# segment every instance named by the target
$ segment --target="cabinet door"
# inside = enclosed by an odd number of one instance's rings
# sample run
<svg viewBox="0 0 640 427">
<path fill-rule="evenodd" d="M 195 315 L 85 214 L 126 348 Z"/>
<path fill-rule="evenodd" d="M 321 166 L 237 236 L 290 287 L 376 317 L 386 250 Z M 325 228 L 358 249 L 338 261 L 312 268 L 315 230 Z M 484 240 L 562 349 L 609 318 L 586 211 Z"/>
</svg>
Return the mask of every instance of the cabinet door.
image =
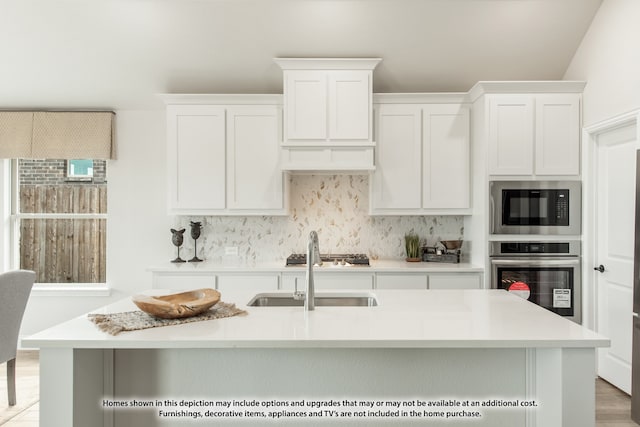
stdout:
<svg viewBox="0 0 640 427">
<path fill-rule="evenodd" d="M 395 210 L 415 210 L 420 209 L 422 204 L 421 195 L 421 110 L 419 105 L 400 105 L 382 104 L 376 108 L 376 135 L 377 143 L 375 159 L 376 169 L 372 176 L 372 181 L 370 195 L 372 213 L 382 213 Z"/>
<path fill-rule="evenodd" d="M 283 174 L 279 167 L 280 117 L 280 107 L 267 106 L 235 106 L 227 108 L 227 176 L 228 208 L 242 210 L 258 210 L 267 211 L 284 209 Z"/>
<path fill-rule="evenodd" d="M 489 175 L 533 175 L 533 124 L 534 114 L 532 97 L 525 95 L 492 95 L 489 101 L 489 134 L 488 138 L 489 152 Z"/>
<path fill-rule="evenodd" d="M 390 274 L 378 273 L 376 276 L 376 289 L 427 289 L 427 275 L 423 273 L 401 274 Z"/>
<path fill-rule="evenodd" d="M 470 207 L 469 198 L 469 110 L 466 106 L 451 104 L 435 104 L 423 106 L 423 208 L 466 208 Z"/>
<path fill-rule="evenodd" d="M 225 208 L 225 112 L 224 107 L 196 105 L 168 105 L 167 110 L 167 122 L 169 209 L 175 213 L 194 213 Z"/>
<path fill-rule="evenodd" d="M 453 273 L 451 274 L 429 274 L 428 281 L 428 285 L 429 289 L 480 289 L 482 286 L 480 274 L 457 274 Z"/>
<path fill-rule="evenodd" d="M 328 71 L 328 80 L 329 102 L 328 108 L 329 114 L 329 140 L 370 140 L 371 126 L 371 71 Z"/>
<path fill-rule="evenodd" d="M 294 70 L 285 72 L 286 122 L 287 140 L 327 140 L 327 130 L 327 71 Z"/>
<path fill-rule="evenodd" d="M 578 175 L 580 171 L 580 98 L 578 94 L 551 94 L 536 96 L 535 171 L 536 175 Z"/>
</svg>

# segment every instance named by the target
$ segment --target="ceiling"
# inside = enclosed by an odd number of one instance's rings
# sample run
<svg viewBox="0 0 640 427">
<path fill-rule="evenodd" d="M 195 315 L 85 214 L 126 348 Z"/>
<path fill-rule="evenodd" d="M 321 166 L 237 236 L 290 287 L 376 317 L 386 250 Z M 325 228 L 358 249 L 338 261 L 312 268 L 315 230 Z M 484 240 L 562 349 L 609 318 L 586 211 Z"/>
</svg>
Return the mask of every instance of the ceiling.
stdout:
<svg viewBox="0 0 640 427">
<path fill-rule="evenodd" d="M 157 93 L 282 93 L 281 69 L 271 60 L 275 57 L 379 57 L 383 59 L 374 72 L 374 92 L 466 92 L 478 80 L 553 80 L 562 78 L 602 0 L 55 0 L 0 0 L 0 108 L 91 108 L 132 109 L 162 108 Z"/>
</svg>

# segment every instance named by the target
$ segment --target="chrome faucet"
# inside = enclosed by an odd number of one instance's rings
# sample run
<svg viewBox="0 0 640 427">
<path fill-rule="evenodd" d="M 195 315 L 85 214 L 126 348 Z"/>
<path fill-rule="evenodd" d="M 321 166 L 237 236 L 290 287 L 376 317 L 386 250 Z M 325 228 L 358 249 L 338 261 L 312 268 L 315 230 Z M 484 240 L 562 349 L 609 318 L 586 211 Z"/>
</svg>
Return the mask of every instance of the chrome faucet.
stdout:
<svg viewBox="0 0 640 427">
<path fill-rule="evenodd" d="M 305 311 L 311 311 L 315 309 L 315 294 L 313 270 L 314 264 L 322 265 L 319 248 L 318 236 L 316 231 L 310 231 L 309 240 L 307 250 L 307 265 L 305 289 L 305 304 L 304 302 Z"/>
</svg>

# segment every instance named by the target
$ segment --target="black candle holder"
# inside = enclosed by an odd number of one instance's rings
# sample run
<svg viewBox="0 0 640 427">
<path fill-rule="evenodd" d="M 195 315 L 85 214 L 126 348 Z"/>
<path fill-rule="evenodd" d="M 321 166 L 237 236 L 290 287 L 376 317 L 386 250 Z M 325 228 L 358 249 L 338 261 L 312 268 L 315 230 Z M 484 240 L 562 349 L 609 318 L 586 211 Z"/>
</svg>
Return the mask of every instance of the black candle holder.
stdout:
<svg viewBox="0 0 640 427">
<path fill-rule="evenodd" d="M 197 257 L 197 239 L 200 237 L 202 226 L 201 222 L 195 222 L 191 221 L 190 224 L 191 228 L 190 232 L 191 236 L 194 240 L 194 254 L 193 258 L 188 261 L 190 262 L 202 262 L 203 260 Z"/>
<path fill-rule="evenodd" d="M 172 242 L 177 248 L 177 257 L 173 260 L 170 262 L 175 263 L 182 263 L 186 262 L 186 261 L 180 258 L 180 247 L 183 243 L 184 238 L 183 235 L 185 231 L 184 227 L 183 229 L 178 230 L 172 229 L 170 230 L 172 234 Z"/>
</svg>

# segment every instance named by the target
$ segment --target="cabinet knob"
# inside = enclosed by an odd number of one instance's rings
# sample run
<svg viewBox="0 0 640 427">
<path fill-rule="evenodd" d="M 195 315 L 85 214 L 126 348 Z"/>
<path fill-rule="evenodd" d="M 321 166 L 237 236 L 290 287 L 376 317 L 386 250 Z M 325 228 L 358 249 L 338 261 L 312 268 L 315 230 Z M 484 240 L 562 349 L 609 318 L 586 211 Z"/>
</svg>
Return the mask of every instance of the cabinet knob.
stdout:
<svg viewBox="0 0 640 427">
<path fill-rule="evenodd" d="M 599 267 L 594 267 L 594 270 L 599 271 L 601 273 L 603 273 L 605 271 L 605 267 L 602 265 L 597 266 Z"/>
</svg>

